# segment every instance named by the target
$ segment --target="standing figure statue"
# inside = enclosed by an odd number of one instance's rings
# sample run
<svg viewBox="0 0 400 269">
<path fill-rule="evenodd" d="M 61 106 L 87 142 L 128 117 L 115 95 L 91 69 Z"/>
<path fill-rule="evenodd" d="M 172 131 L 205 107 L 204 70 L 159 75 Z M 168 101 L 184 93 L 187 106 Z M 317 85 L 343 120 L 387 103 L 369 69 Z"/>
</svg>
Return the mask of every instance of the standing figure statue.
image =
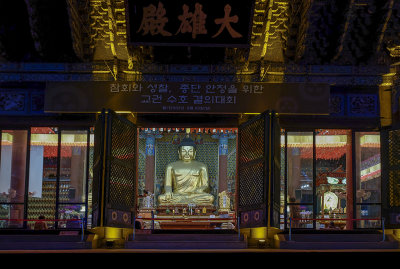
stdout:
<svg viewBox="0 0 400 269">
<path fill-rule="evenodd" d="M 179 146 L 178 152 L 180 160 L 171 163 L 167 165 L 165 174 L 164 193 L 158 196 L 159 205 L 173 205 L 193 203 L 197 205 L 212 205 L 215 197 L 209 193 L 209 188 L 208 171 L 207 166 L 203 163 L 195 160 L 196 152 L 196 146 L 193 140 L 188 137 L 184 138 Z"/>
</svg>

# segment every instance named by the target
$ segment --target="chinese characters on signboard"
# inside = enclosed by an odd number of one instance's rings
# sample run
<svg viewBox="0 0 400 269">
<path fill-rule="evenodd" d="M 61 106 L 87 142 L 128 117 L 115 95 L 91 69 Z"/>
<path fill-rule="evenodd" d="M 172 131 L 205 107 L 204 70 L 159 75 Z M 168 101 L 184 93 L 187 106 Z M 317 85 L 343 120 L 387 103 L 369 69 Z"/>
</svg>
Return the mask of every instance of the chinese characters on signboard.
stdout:
<svg viewBox="0 0 400 269">
<path fill-rule="evenodd" d="M 250 27 L 252 23 L 253 1 L 249 0 L 241 2 L 222 0 L 215 1 L 207 0 L 177 0 L 173 1 L 161 0 L 128 0 L 127 3 L 128 38 L 130 43 L 139 45 L 143 44 L 160 45 L 170 44 L 177 45 L 205 45 L 248 46 L 249 44 Z"/>
<path fill-rule="evenodd" d="M 97 112 L 103 108 L 144 113 L 162 113 L 175 112 L 198 113 L 260 113 L 268 109 L 281 113 L 302 114 L 329 114 L 329 85 L 321 84 L 243 83 L 213 82 L 207 83 L 201 82 L 104 82 L 49 82 L 46 87 L 45 102 L 45 111 Z M 66 104 L 63 100 L 76 100 L 72 103 Z"/>
</svg>

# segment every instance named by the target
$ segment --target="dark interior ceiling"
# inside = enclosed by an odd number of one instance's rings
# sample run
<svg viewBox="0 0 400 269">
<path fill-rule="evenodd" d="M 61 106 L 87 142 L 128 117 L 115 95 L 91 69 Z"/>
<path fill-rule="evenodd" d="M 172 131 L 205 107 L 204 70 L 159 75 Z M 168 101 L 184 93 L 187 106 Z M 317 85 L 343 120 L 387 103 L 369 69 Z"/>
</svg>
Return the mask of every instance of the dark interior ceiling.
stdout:
<svg viewBox="0 0 400 269">
<path fill-rule="evenodd" d="M 71 35 L 71 29 L 69 21 L 69 16 L 66 1 L 60 0 L 32 0 L 28 1 L 20 0 L 13 0 L 11 1 L 0 1 L 0 54 L 5 60 L 13 62 L 78 62 L 79 60 L 74 51 Z M 155 63 L 166 64 L 176 63 L 177 64 L 219 64 L 224 62 L 224 48 L 200 47 L 191 47 L 155 46 L 153 49 L 153 59 Z"/>
<path fill-rule="evenodd" d="M 29 19 L 28 13 L 25 2 L 21 0 L 14 1 L 0 1 L 0 42 L 1 56 L 10 61 L 30 61 L 38 58 L 34 45 L 32 36 L 30 32 Z"/>
<path fill-rule="evenodd" d="M 37 0 L 35 1 L 14 0 L 10 1 L 0 1 L 0 48 L 1 56 L 8 61 L 37 62 L 37 61 L 52 62 L 74 62 L 78 61 L 73 49 L 72 42 L 67 5 L 66 1 Z M 34 6 L 28 6 L 27 3 L 28 3 Z"/>
</svg>

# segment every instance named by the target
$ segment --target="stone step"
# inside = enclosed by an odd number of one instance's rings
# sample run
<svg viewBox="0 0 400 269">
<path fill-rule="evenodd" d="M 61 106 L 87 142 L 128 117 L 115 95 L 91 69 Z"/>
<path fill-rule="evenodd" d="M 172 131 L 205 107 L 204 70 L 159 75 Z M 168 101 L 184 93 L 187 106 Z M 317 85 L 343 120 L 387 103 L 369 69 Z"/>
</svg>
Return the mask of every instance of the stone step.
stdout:
<svg viewBox="0 0 400 269">
<path fill-rule="evenodd" d="M 196 241 L 194 242 L 205 241 L 211 242 L 226 241 L 232 242 L 239 241 L 244 241 L 244 236 L 240 234 L 240 239 L 237 234 L 135 234 L 135 241 Z M 132 241 L 132 236 L 128 239 Z"/>
<path fill-rule="evenodd" d="M 92 246 L 91 242 L 42 242 L 24 241 L 20 241 L 18 242 L 0 242 L 0 250 L 54 250 L 77 249 L 88 249 L 92 248 Z"/>
<path fill-rule="evenodd" d="M 196 241 L 197 242 L 191 241 L 183 241 L 128 241 L 124 244 L 126 249 L 246 249 L 247 245 L 246 241 Z"/>
<path fill-rule="evenodd" d="M 308 249 L 312 250 L 317 249 L 399 249 L 399 242 L 391 235 L 385 235 L 385 241 L 382 241 L 383 237 L 382 234 L 292 234 L 291 241 L 288 234 L 278 234 L 279 244 L 279 248 L 284 249 Z"/>
<path fill-rule="evenodd" d="M 298 249 L 311 250 L 334 249 L 398 249 L 399 247 L 398 243 L 395 244 L 391 242 L 299 242 L 294 241 L 290 242 L 280 242 L 280 249 Z"/>
<path fill-rule="evenodd" d="M 20 234 L 14 231 L 3 231 L 4 233 L 0 235 L 0 250 L 48 250 L 55 249 L 59 250 L 64 249 L 87 249 L 92 248 L 92 242 L 86 242 L 89 234 L 85 234 L 82 241 L 81 235 L 77 234 L 69 235 L 54 233 L 49 233 L 47 230 L 46 233 L 33 233 L 29 232 L 19 231 Z"/>
<path fill-rule="evenodd" d="M 81 241 L 81 236 L 79 235 L 39 235 L 41 234 L 33 235 L 27 235 L 21 234 L 23 235 L 0 235 L 0 243 L 3 242 L 77 242 Z M 87 236 L 84 236 L 84 241 L 86 240 Z"/>
<path fill-rule="evenodd" d="M 242 234 L 239 238 L 238 234 L 222 234 L 224 233 L 216 234 L 181 234 L 177 233 L 167 234 L 159 234 L 136 234 L 134 240 L 131 239 L 125 242 L 125 248 L 130 249 L 243 249 L 247 248 L 247 241 Z"/>
<path fill-rule="evenodd" d="M 291 238 L 293 241 L 312 242 L 367 242 L 378 242 L 382 240 L 383 236 L 382 234 L 293 234 L 292 233 Z M 289 240 L 289 235 L 285 233 L 285 240 Z"/>
</svg>

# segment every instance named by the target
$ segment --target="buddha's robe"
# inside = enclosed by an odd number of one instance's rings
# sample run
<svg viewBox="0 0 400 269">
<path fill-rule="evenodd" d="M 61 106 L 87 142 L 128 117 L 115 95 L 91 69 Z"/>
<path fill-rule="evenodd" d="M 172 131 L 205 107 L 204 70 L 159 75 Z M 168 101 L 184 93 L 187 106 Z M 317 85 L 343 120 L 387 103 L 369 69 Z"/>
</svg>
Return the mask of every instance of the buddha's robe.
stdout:
<svg viewBox="0 0 400 269">
<path fill-rule="evenodd" d="M 209 194 L 208 170 L 204 163 L 194 160 L 186 162 L 180 160 L 169 164 L 167 166 L 165 174 L 164 193 L 158 196 L 159 205 L 172 205 L 193 203 L 197 205 L 210 205 L 213 203 L 214 199 L 213 195 Z"/>
</svg>

